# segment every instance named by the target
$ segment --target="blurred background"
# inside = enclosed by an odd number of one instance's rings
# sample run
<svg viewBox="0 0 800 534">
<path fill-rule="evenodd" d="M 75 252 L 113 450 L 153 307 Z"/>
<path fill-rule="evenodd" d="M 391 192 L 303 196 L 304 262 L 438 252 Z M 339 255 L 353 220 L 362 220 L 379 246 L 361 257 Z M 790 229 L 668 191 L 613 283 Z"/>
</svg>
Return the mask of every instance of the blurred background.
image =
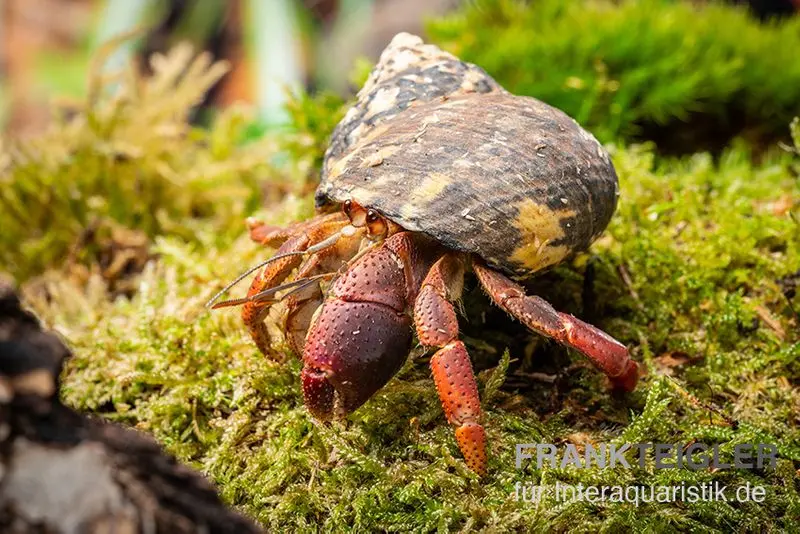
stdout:
<svg viewBox="0 0 800 534">
<path fill-rule="evenodd" d="M 345 95 L 353 90 L 349 78 L 357 58 L 376 59 L 384 45 L 399 31 L 421 32 L 424 19 L 444 13 L 457 6 L 459 0 L 60 0 L 0 0 L 0 49 L 2 85 L 0 89 L 1 120 L 6 129 L 23 135 L 39 132 L 48 121 L 48 103 L 54 97 L 79 97 L 85 90 L 85 74 L 94 50 L 111 37 L 138 27 L 145 28 L 145 35 L 112 58 L 112 63 L 123 64 L 127 56 L 149 57 L 154 52 L 165 51 L 178 42 L 188 40 L 198 49 L 208 51 L 217 59 L 227 59 L 233 68 L 208 95 L 205 106 L 226 106 L 239 100 L 257 105 L 266 123 L 285 121 L 283 109 L 287 90 L 305 89 L 311 93 L 325 88 Z"/>
<path fill-rule="evenodd" d="M 358 64 L 369 65 L 397 31 L 424 33 L 426 21 L 459 9 L 481 10 L 480 2 L 449 0 L 0 0 L 0 124 L 5 131 L 24 136 L 40 132 L 49 121 L 48 106 L 54 98 L 82 96 L 86 89 L 86 71 L 94 51 L 109 38 L 133 28 L 144 28 L 144 35 L 113 56 L 111 62 L 121 65 L 129 56 L 144 58 L 184 40 L 232 64 L 232 69 L 209 93 L 202 107 L 223 107 L 240 100 L 255 105 L 264 124 L 286 122 L 284 106 L 288 90 L 303 89 L 311 93 L 326 89 L 346 97 L 356 89 L 352 74 Z M 766 24 L 794 15 L 800 6 L 800 0 L 738 0 L 752 16 Z M 479 39 L 466 36 L 462 39 L 464 49 Z M 488 4 L 523 4 L 527 2 L 488 2 Z M 566 83 L 581 84 L 574 75 Z M 600 49 L 599 57 L 609 55 Z"/>
</svg>

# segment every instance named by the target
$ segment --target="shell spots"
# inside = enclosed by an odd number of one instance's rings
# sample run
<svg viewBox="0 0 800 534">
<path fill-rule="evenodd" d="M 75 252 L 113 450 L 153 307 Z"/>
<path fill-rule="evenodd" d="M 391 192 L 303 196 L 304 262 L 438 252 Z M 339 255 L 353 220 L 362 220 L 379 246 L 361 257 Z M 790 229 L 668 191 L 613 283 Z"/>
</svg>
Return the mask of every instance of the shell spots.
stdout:
<svg viewBox="0 0 800 534">
<path fill-rule="evenodd" d="M 367 116 L 371 116 L 388 110 L 395 106 L 397 102 L 397 96 L 400 90 L 399 87 L 383 87 L 376 91 L 374 97 L 370 100 L 367 112 Z"/>
<path fill-rule="evenodd" d="M 359 168 L 375 167 L 381 165 L 387 159 L 397 152 L 401 147 L 398 145 L 390 145 L 383 147 L 370 154 L 365 154 L 359 164 Z"/>
<path fill-rule="evenodd" d="M 616 176 L 610 163 L 598 159 L 594 140 L 590 145 L 562 113 L 532 99 L 495 92 L 481 95 L 454 96 L 446 101 L 421 102 L 382 124 L 386 131 L 354 145 L 348 155 L 348 172 L 322 181 L 321 190 L 337 201 L 348 197 L 376 210 L 408 231 L 423 232 L 450 248 L 497 260 L 489 263 L 508 272 L 527 275 L 563 260 L 571 251 L 588 246 L 595 231 L 606 226 L 615 207 Z M 377 153 L 390 146 L 392 150 L 399 149 L 377 166 Z"/>
<path fill-rule="evenodd" d="M 476 166 L 476 162 L 470 160 L 465 158 L 461 158 L 453 161 L 452 166 L 454 170 L 462 170 L 469 169 Z"/>
<path fill-rule="evenodd" d="M 480 68 L 464 62 L 433 45 L 426 45 L 419 37 L 408 34 L 398 34 L 383 52 L 376 66 L 358 95 L 358 100 L 335 129 L 326 156 L 323 174 L 323 186 L 328 179 L 334 162 L 349 151 L 355 144 L 362 143 L 385 122 L 421 102 L 428 102 L 446 96 L 452 96 L 474 92 L 483 93 L 502 90 L 497 83 Z M 336 175 L 340 175 L 341 167 Z"/>
<path fill-rule="evenodd" d="M 412 198 L 421 201 L 431 201 L 441 194 L 445 187 L 452 182 L 452 177 L 442 173 L 434 172 L 429 174 L 416 185 L 415 189 L 411 192 Z"/>
<path fill-rule="evenodd" d="M 351 153 L 338 160 L 329 168 L 328 172 L 330 177 L 335 177 L 345 173 L 347 171 L 350 158 L 352 157 L 352 153 Z"/>
<path fill-rule="evenodd" d="M 567 208 L 556 211 L 551 209 L 546 205 L 533 199 L 524 199 L 518 206 L 518 215 L 513 225 L 520 231 L 522 244 L 511 253 L 510 259 L 530 270 L 536 271 L 559 262 L 567 256 L 571 251 L 566 245 L 553 245 L 565 237 L 565 232 L 561 222 L 576 216 L 576 212 Z"/>
</svg>

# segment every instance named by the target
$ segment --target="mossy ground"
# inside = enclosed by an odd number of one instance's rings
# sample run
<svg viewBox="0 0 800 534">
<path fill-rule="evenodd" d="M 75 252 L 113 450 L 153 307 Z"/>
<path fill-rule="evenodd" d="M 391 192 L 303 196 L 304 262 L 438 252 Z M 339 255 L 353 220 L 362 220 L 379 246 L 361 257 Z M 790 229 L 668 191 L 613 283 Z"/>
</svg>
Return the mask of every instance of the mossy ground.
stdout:
<svg viewBox="0 0 800 534">
<path fill-rule="evenodd" d="M 252 244 L 243 233 L 243 218 L 254 213 L 276 225 L 311 215 L 313 177 L 325 136 L 340 109 L 334 100 L 305 100 L 294 107 L 300 130 L 243 144 L 249 124 L 235 111 L 218 118 L 204 131 L 185 124 L 192 98 L 169 99 L 175 84 L 202 89 L 213 78 L 201 64 L 187 75 L 184 59 L 172 55 L 149 85 L 139 78 L 116 96 L 92 101 L 38 145 L 23 145 L 25 158 L 7 148 L 2 188 L 3 266 L 22 282 L 27 303 L 67 340 L 75 355 L 66 368 L 62 396 L 70 406 L 148 431 L 179 458 L 204 471 L 218 484 L 225 499 L 273 529 L 429 531 L 607 530 L 790 531 L 800 529 L 800 343 L 798 281 L 800 277 L 799 156 L 779 147 L 755 158 L 745 145 L 734 145 L 716 159 L 703 153 L 675 159 L 660 158 L 650 146 L 611 147 L 622 190 L 619 208 L 606 234 L 587 253 L 543 276 L 531 289 L 565 310 L 589 319 L 628 345 L 646 373 L 634 394 L 610 393 L 605 378 L 579 356 L 522 329 L 491 307 L 471 280 L 464 301 L 463 329 L 479 378 L 490 445 L 490 474 L 482 481 L 466 469 L 441 410 L 427 366 L 427 356 L 418 349 L 394 380 L 343 424 L 317 425 L 303 408 L 297 358 L 278 364 L 263 357 L 249 340 L 236 311 L 208 312 L 203 303 L 229 280 L 270 253 Z M 563 443 L 610 442 L 718 443 L 728 461 L 736 443 L 777 443 L 779 458 L 776 470 L 691 470 L 514 468 L 514 444 L 533 442 Z M 733 488 L 748 483 L 766 487 L 766 501 L 640 504 L 564 502 L 546 494 L 538 504 L 516 501 L 515 483 L 556 484 L 671 485 L 716 481 Z M 137 259 L 119 227 L 135 232 L 146 244 L 145 259 Z M 159 105 L 163 112 L 143 115 L 142 108 Z"/>
</svg>

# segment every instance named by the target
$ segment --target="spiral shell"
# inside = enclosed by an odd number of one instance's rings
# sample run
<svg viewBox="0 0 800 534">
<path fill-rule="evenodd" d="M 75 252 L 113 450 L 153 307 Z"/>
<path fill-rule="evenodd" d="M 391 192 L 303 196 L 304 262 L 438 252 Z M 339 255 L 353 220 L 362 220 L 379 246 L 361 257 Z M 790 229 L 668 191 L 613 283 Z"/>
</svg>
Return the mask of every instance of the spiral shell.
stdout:
<svg viewBox="0 0 800 534">
<path fill-rule="evenodd" d="M 595 138 L 564 113 L 534 98 L 511 95 L 484 72 L 406 34 L 394 38 L 362 92 L 356 105 L 338 127 L 326 157 L 322 180 L 317 192 L 318 203 L 350 199 L 375 210 L 410 231 L 424 232 L 451 249 L 477 254 L 493 266 L 522 278 L 559 262 L 576 251 L 583 250 L 604 231 L 616 207 L 619 182 L 608 155 Z M 393 104 L 376 106 L 382 95 L 395 95 Z M 408 94 L 404 93 L 404 80 L 417 80 Z M 390 61 L 393 48 L 405 60 Z M 414 41 L 414 45 L 394 46 Z"/>
</svg>

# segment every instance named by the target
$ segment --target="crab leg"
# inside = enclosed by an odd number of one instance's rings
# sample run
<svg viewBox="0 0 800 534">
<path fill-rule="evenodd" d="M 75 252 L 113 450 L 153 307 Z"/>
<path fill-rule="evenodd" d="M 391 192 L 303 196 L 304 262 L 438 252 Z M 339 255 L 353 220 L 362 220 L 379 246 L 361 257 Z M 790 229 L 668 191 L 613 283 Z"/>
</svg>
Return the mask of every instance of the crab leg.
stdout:
<svg viewBox="0 0 800 534">
<path fill-rule="evenodd" d="M 274 248 L 278 247 L 292 237 L 308 231 L 321 224 L 338 222 L 347 223 L 348 219 L 344 213 L 340 212 L 315 217 L 309 220 L 294 222 L 285 227 L 269 225 L 260 220 L 253 217 L 247 217 L 246 224 L 251 240 L 262 245 Z"/>
<path fill-rule="evenodd" d="M 265 265 L 255 276 L 247 293 L 249 297 L 280 284 L 303 260 L 305 256 L 301 254 L 291 254 L 280 258 L 282 254 L 304 252 L 333 235 L 347 225 L 348 221 L 346 217 L 336 214 L 323 216 L 292 230 L 300 232 L 285 240 L 276 253 L 276 260 Z M 242 318 L 249 332 L 260 351 L 266 355 L 274 355 L 270 348 L 270 339 L 264 320 L 269 310 L 271 302 L 262 302 L 254 301 L 245 303 L 242 307 Z M 247 225 L 251 226 L 251 238 L 253 231 L 253 223 L 249 220 Z"/>
<path fill-rule="evenodd" d="M 319 283 L 315 283 L 301 292 L 289 296 L 287 300 L 288 310 L 285 328 L 286 339 L 290 347 L 295 354 L 302 355 L 305 342 L 305 338 L 314 314 L 319 307 L 323 303 L 324 299 Z M 321 271 L 319 256 L 313 256 L 298 270 L 297 278 L 306 278 L 317 272 Z"/>
<path fill-rule="evenodd" d="M 260 351 L 266 355 L 273 355 L 268 331 L 264 321 L 270 307 L 269 303 L 251 301 L 246 303 L 242 306 L 241 315 L 247 329 Z M 249 297 L 281 283 L 302 260 L 302 256 L 287 256 L 267 265 L 259 271 L 253 280 L 247 294 Z M 302 250 L 308 246 L 308 235 L 302 234 L 289 239 L 278 249 L 277 254 Z"/>
<path fill-rule="evenodd" d="M 469 356 L 463 342 L 458 339 L 458 325 L 456 313 L 452 302 L 460 297 L 463 282 L 464 266 L 458 258 L 451 254 L 445 254 L 433 265 L 423 282 L 414 306 L 414 315 L 417 334 L 420 341 L 425 347 L 435 347 L 439 349 L 432 357 L 430 363 L 435 384 L 448 422 L 455 426 L 455 436 L 468 466 L 482 476 L 486 473 L 487 464 L 485 431 L 480 422 L 481 412 L 479 395 Z"/>
<path fill-rule="evenodd" d="M 568 314 L 558 312 L 547 302 L 539 297 L 526 295 L 522 287 L 496 271 L 476 262 L 474 266 L 474 270 L 481 284 L 491 299 L 500 307 L 534 331 L 576 349 L 585 355 L 608 376 L 615 387 L 631 392 L 635 387 L 638 380 L 638 365 L 630 358 L 627 348 L 604 332 Z"/>
<path fill-rule="evenodd" d="M 293 226 L 283 227 L 269 225 L 253 217 L 247 217 L 246 224 L 251 240 L 265 246 L 278 247 L 290 237 Z"/>
</svg>

